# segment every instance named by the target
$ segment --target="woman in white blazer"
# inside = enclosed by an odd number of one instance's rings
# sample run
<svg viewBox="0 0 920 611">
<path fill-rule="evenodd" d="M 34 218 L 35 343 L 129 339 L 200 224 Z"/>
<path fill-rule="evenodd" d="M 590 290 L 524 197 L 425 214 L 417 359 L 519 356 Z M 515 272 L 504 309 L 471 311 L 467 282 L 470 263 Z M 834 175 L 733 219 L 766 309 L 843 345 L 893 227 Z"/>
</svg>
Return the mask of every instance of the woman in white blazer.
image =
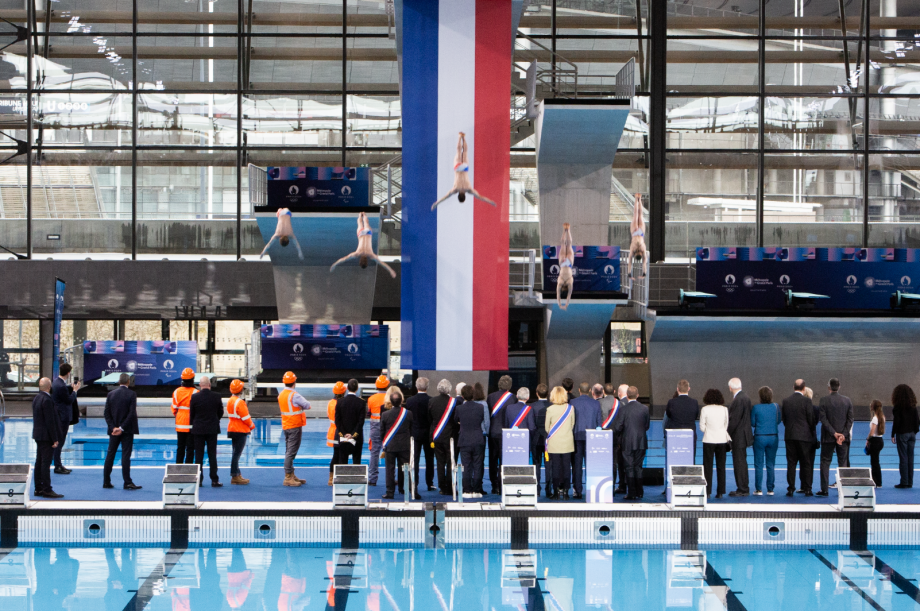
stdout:
<svg viewBox="0 0 920 611">
<path fill-rule="evenodd" d="M 727 430 L 729 419 L 729 413 L 724 404 L 724 398 L 720 391 L 710 388 L 704 395 L 704 406 L 701 411 L 699 421 L 700 430 L 704 433 L 703 438 L 703 457 L 704 471 L 707 483 L 707 495 L 712 495 L 712 476 L 713 458 L 715 457 L 718 481 L 716 498 L 722 498 L 725 493 L 725 471 L 727 447 L 731 440 Z"/>
</svg>

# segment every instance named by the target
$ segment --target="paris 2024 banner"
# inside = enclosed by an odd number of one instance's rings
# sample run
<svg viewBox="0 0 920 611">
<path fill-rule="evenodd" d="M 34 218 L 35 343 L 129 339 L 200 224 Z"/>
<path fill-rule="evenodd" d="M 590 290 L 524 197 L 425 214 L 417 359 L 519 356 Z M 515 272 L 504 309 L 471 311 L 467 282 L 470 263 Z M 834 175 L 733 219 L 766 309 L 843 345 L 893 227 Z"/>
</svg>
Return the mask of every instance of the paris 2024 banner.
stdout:
<svg viewBox="0 0 920 611">
<path fill-rule="evenodd" d="M 185 368 L 197 369 L 198 345 L 196 341 L 170 341 L 166 340 L 148 341 L 108 341 L 86 340 L 84 344 L 84 378 L 86 383 L 91 383 L 100 378 L 113 373 L 127 373 L 134 374 L 136 386 L 179 385 L 181 372 Z"/>
<path fill-rule="evenodd" d="M 263 369 L 303 370 L 318 369 L 338 369 L 349 370 L 384 369 L 388 367 L 389 357 L 389 346 L 388 327 L 384 325 L 361 325 L 347 324 L 317 325 L 278 324 L 262 326 L 260 331 L 262 348 L 261 352 Z"/>
<path fill-rule="evenodd" d="M 815 309 L 834 310 L 890 310 L 890 297 L 895 292 L 920 293 L 920 249 L 866 248 L 793 248 L 775 247 L 753 248 L 733 247 L 697 248 L 696 267 L 696 290 L 717 295 L 707 302 L 707 310 L 784 309 L 787 291 L 828 296 L 815 301 Z"/>
</svg>

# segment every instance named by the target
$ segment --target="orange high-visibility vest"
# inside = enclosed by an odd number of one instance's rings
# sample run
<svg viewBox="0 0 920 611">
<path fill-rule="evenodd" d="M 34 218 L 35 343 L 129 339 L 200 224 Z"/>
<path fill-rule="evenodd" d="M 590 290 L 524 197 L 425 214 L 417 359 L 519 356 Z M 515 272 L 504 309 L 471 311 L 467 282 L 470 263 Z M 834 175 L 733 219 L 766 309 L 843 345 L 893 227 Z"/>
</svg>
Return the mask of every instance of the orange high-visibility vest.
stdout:
<svg viewBox="0 0 920 611">
<path fill-rule="evenodd" d="M 330 447 L 337 445 L 336 427 L 334 422 L 335 414 L 335 408 L 337 401 L 336 399 L 331 399 L 327 405 L 327 416 L 330 422 L 330 424 L 327 433 L 327 446 Z"/>
<path fill-rule="evenodd" d="M 278 400 L 282 418 L 282 426 L 283 430 L 306 426 L 306 417 L 301 408 L 293 403 L 293 399 L 295 391 L 285 388 L 279 395 Z"/>
<path fill-rule="evenodd" d="M 245 401 L 241 398 L 237 397 L 231 397 L 228 402 L 227 409 L 229 418 L 228 433 L 250 433 L 254 426 Z"/>
<path fill-rule="evenodd" d="M 254 575 L 252 571 L 248 570 L 241 572 L 227 572 L 228 584 L 228 588 L 226 596 L 229 606 L 234 609 L 240 608 L 245 602 L 250 590 Z"/>
<path fill-rule="evenodd" d="M 175 417 L 175 423 L 176 431 L 187 433 L 191 431 L 190 414 L 189 408 L 192 395 L 198 392 L 197 388 L 181 386 L 175 390 L 172 396 L 172 412 Z"/>
<path fill-rule="evenodd" d="M 369 398 L 367 402 L 368 408 L 370 412 L 370 420 L 380 421 L 382 407 L 385 402 L 385 393 L 381 392 L 380 393 L 376 393 Z"/>
</svg>

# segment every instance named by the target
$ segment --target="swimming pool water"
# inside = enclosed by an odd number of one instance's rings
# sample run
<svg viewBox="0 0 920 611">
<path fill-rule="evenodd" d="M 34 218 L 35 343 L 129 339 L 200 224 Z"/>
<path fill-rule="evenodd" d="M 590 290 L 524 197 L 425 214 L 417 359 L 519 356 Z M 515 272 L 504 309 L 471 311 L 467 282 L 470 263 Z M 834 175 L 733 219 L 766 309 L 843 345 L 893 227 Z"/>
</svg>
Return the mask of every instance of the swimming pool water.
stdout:
<svg viewBox="0 0 920 611">
<path fill-rule="evenodd" d="M 223 609 L 284 610 L 337 609 L 378 611 L 535 610 L 569 611 L 578 609 L 635 610 L 667 609 L 794 610 L 916 609 L 920 604 L 920 550 L 884 550 L 864 552 L 841 550 L 763 551 L 570 550 L 410 549 L 235 548 L 187 549 L 18 548 L 0 551 L 0 607 L 5 611 L 59 609 L 96 611 L 129 609 L 214 611 Z"/>
</svg>

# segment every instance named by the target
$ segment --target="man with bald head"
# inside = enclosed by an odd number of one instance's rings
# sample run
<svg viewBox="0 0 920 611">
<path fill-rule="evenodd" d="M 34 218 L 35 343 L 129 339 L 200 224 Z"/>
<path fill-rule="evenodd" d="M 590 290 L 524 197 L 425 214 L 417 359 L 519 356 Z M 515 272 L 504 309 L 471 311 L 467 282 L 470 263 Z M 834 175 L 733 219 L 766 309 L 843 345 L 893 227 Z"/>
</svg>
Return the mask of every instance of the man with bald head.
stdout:
<svg viewBox="0 0 920 611">
<path fill-rule="evenodd" d="M 812 491 L 814 460 L 812 450 L 814 439 L 813 434 L 816 423 L 813 402 L 804 395 L 805 383 L 801 378 L 794 382 L 794 391 L 792 395 L 783 400 L 781 408 L 781 420 L 785 428 L 785 442 L 787 462 L 787 496 L 792 497 L 795 491 L 796 465 L 800 465 L 801 484 L 806 497 L 812 496 Z"/>
<path fill-rule="evenodd" d="M 731 378 L 728 385 L 733 398 L 729 407 L 729 418 L 728 431 L 731 441 L 731 446 L 734 476 L 736 484 L 736 490 L 728 494 L 733 497 L 750 495 L 747 456 L 747 448 L 753 445 L 753 432 L 751 421 L 752 402 L 743 390 L 740 378 Z"/>
<path fill-rule="evenodd" d="M 62 428 L 59 417 L 50 393 L 52 386 L 51 380 L 47 377 L 39 379 L 39 392 L 32 401 L 33 417 L 33 430 L 32 437 L 37 445 L 36 458 L 33 477 L 35 486 L 34 497 L 57 498 L 64 496 L 53 491 L 50 474 L 54 451 L 62 441 Z"/>
</svg>

